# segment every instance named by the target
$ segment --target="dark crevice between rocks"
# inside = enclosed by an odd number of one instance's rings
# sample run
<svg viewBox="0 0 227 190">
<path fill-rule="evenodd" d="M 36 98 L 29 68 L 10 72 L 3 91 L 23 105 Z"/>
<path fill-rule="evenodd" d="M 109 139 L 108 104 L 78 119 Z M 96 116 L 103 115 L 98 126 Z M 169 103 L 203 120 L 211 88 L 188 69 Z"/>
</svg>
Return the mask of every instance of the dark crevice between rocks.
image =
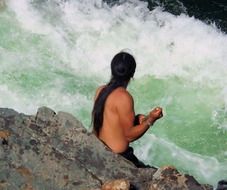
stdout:
<svg viewBox="0 0 227 190">
<path fill-rule="evenodd" d="M 78 159 L 74 157 L 75 160 L 80 163 L 83 168 L 84 168 L 87 173 L 91 175 L 91 177 L 99 182 L 100 186 L 104 185 L 103 184 L 102 180 L 100 179 L 92 172 Z"/>
<path fill-rule="evenodd" d="M 4 137 L 2 140 L 2 145 L 8 145 L 8 139 L 7 141 Z"/>
</svg>

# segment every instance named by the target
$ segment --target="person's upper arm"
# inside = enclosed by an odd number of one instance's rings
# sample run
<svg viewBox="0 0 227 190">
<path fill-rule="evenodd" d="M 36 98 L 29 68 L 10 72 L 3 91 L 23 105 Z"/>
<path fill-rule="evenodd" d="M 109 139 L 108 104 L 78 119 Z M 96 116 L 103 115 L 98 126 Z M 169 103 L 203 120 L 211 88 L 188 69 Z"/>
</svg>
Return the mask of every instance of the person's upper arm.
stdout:
<svg viewBox="0 0 227 190">
<path fill-rule="evenodd" d="M 134 110 L 134 106 L 133 99 L 130 94 L 126 92 L 122 92 L 122 93 L 123 94 L 119 95 L 117 107 L 118 117 L 119 115 L 119 120 L 120 124 L 123 129 L 125 136 L 129 138 L 128 140 L 130 141 L 130 133 L 133 126 L 134 119 L 135 115 Z"/>
<path fill-rule="evenodd" d="M 119 122 L 122 128 L 123 128 L 124 134 L 129 143 L 141 137 L 147 130 L 150 126 L 147 122 L 141 122 L 141 123 L 134 126 L 135 113 L 134 110 L 134 104 L 133 99 L 130 94 L 126 92 L 120 95 L 119 96 L 118 100 L 117 109 L 119 116 Z"/>
</svg>

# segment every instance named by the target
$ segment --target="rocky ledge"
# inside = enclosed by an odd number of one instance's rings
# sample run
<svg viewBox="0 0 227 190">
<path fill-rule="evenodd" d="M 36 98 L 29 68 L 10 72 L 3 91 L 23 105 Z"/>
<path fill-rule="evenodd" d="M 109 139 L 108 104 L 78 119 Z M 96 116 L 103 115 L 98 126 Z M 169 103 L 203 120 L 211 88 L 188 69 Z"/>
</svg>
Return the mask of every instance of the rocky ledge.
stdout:
<svg viewBox="0 0 227 190">
<path fill-rule="evenodd" d="M 213 190 L 212 186 L 199 184 L 192 176 L 179 173 L 174 167 L 152 168 L 147 169 L 138 168 L 118 154 L 113 153 L 91 133 L 89 133 L 77 119 L 70 114 L 63 112 L 56 113 L 52 110 L 46 107 L 38 108 L 37 116 L 31 116 L 22 114 L 10 109 L 0 108 L 0 190 L 100 190 L 127 190 L 131 189 L 146 190 Z"/>
</svg>

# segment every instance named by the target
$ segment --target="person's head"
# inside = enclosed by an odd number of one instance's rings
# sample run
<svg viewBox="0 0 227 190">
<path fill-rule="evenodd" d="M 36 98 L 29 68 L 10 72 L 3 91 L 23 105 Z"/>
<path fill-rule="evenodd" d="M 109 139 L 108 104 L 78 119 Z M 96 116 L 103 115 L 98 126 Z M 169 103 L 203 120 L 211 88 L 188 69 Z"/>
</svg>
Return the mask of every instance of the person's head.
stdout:
<svg viewBox="0 0 227 190">
<path fill-rule="evenodd" d="M 114 56 L 111 62 L 111 69 L 112 79 L 114 79 L 120 81 L 129 81 L 134 75 L 136 67 L 136 63 L 134 58 L 131 54 L 124 52 L 120 52 Z"/>
<path fill-rule="evenodd" d="M 106 100 L 112 91 L 119 87 L 123 87 L 126 88 L 130 80 L 134 75 L 136 67 L 136 63 L 134 58 L 131 54 L 124 52 L 120 52 L 114 56 L 111 62 L 111 78 L 108 84 L 102 89 L 97 98 L 94 104 L 92 115 L 93 128 L 97 135 L 98 135 L 103 123 L 103 115 L 105 103 Z"/>
</svg>

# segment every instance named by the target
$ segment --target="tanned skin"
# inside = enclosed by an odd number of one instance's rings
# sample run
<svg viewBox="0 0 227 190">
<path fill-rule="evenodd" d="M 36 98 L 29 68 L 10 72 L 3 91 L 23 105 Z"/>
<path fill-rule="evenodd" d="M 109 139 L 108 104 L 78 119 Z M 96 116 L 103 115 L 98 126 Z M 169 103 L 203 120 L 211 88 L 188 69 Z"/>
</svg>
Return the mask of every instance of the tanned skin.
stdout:
<svg viewBox="0 0 227 190">
<path fill-rule="evenodd" d="M 106 144 L 113 152 L 117 153 L 121 153 L 125 151 L 128 147 L 129 143 L 141 137 L 149 128 L 154 122 L 163 116 L 162 112 L 162 108 L 157 107 L 150 112 L 147 116 L 141 115 L 139 119 L 141 124 L 135 126 L 133 125 L 135 116 L 134 105 L 133 97 L 130 94 L 126 89 L 122 87 L 118 87 L 108 96 L 105 105 L 103 119 L 103 125 L 100 130 L 98 138 Z M 98 88 L 96 93 L 95 100 L 97 98 L 100 92 L 104 86 Z"/>
</svg>

